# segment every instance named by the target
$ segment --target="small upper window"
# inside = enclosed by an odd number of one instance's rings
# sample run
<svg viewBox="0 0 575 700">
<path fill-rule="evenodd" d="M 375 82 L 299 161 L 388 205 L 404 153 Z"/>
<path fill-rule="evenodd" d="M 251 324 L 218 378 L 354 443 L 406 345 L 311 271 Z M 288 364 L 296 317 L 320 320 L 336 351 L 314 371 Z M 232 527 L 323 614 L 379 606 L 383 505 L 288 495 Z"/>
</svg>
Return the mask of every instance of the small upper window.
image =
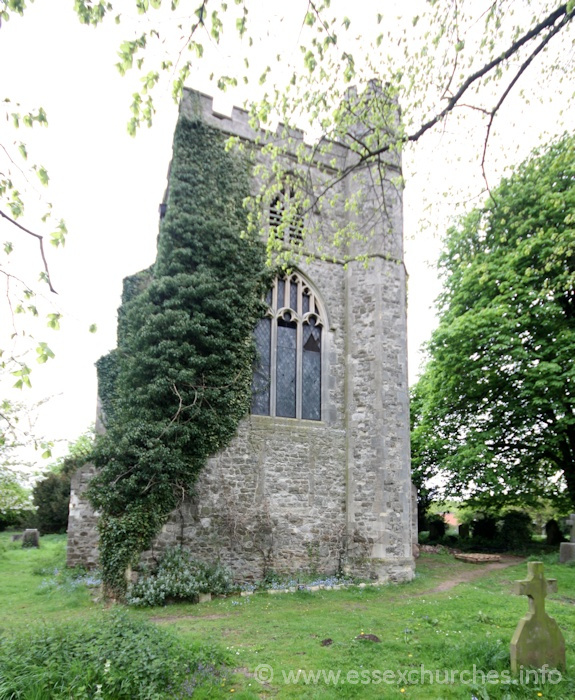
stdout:
<svg viewBox="0 0 575 700">
<path fill-rule="evenodd" d="M 323 319 L 314 293 L 299 274 L 276 278 L 266 297 L 268 308 L 267 316 L 260 320 L 255 330 L 255 338 L 258 356 L 253 381 L 252 413 L 272 416 L 321 420 L 321 379 L 323 331 Z"/>
<path fill-rule="evenodd" d="M 303 239 L 303 218 L 296 200 L 295 189 L 290 185 L 286 185 L 276 197 L 272 201 L 270 205 L 269 216 L 269 224 L 270 228 L 274 233 L 275 237 L 281 240 L 285 243 L 301 243 Z"/>
</svg>

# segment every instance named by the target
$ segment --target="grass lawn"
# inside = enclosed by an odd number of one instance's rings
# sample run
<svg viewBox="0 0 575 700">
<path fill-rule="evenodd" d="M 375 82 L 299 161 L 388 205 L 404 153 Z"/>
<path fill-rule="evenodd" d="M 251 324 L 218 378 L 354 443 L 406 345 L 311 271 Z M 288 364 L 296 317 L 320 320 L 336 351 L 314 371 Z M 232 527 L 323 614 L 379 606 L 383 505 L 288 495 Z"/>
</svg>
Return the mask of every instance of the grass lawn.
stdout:
<svg viewBox="0 0 575 700">
<path fill-rule="evenodd" d="M 457 561 L 447 554 L 423 554 L 418 561 L 416 578 L 411 584 L 273 595 L 261 592 L 248 597 L 233 596 L 198 605 L 175 605 L 161 608 L 129 610 L 131 618 L 149 620 L 184 640 L 221 649 L 229 670 L 207 689 L 197 687 L 193 697 L 280 698 L 429 698 L 435 700 L 446 698 L 561 698 L 567 700 L 575 699 L 575 673 L 568 670 L 559 683 L 537 675 L 509 677 L 509 642 L 519 620 L 527 610 L 527 598 L 510 594 L 512 581 L 526 578 L 528 568 L 524 562 L 439 591 L 485 566 Z M 74 586 L 53 570 L 63 567 L 65 538 L 56 536 L 42 538 L 41 550 L 21 550 L 3 533 L 0 537 L 0 629 L 7 635 L 31 623 L 68 621 L 72 624 L 111 613 L 111 609 L 92 601 L 92 593 L 84 585 Z M 575 568 L 557 565 L 557 556 L 544 556 L 546 575 L 558 579 L 558 592 L 547 599 L 547 612 L 557 620 L 566 640 L 568 669 L 575 661 Z M 382 642 L 355 639 L 360 634 L 377 636 Z"/>
</svg>

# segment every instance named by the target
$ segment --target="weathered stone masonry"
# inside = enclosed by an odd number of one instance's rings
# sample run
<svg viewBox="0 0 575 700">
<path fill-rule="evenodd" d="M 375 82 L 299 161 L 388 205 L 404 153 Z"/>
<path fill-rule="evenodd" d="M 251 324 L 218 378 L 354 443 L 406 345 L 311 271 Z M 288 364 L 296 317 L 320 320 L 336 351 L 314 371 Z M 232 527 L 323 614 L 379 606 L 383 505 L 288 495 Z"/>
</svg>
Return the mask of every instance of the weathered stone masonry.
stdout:
<svg viewBox="0 0 575 700">
<path fill-rule="evenodd" d="M 413 576 L 406 321 L 406 281 L 403 260 L 401 192 L 390 184 L 384 195 L 385 207 L 381 207 L 381 193 L 374 190 L 367 170 L 340 183 L 342 203 L 324 214 L 319 227 L 328 232 L 351 215 L 343 210 L 343 199 L 359 187 L 362 203 L 360 216 L 371 223 L 367 242 L 355 242 L 350 256 L 368 256 L 343 264 L 341 250 L 324 246 L 330 261 L 314 254 L 314 241 L 305 241 L 310 256 L 296 267 L 320 299 L 326 316 L 322 342 L 322 421 L 247 415 L 229 447 L 212 458 L 196 483 L 194 494 L 175 511 L 144 559 L 155 559 L 167 545 L 182 544 L 201 560 L 219 560 L 228 565 L 238 578 L 261 578 L 267 571 L 292 572 L 303 569 L 330 573 L 342 569 L 384 580 L 407 581 Z M 81 494 L 91 473 L 89 465 L 74 477 L 70 510 L 68 564 L 93 564 L 97 555 L 96 517 Z M 200 116 L 224 132 L 252 143 L 255 137 L 245 112 L 234 108 L 231 118 L 213 113 L 211 97 L 187 90 L 180 109 L 183 116 Z M 341 165 L 354 156 L 342 145 L 333 150 Z M 387 165 L 390 176 L 399 175 L 399 163 L 390 158 Z M 317 180 L 323 176 L 318 162 Z"/>
</svg>

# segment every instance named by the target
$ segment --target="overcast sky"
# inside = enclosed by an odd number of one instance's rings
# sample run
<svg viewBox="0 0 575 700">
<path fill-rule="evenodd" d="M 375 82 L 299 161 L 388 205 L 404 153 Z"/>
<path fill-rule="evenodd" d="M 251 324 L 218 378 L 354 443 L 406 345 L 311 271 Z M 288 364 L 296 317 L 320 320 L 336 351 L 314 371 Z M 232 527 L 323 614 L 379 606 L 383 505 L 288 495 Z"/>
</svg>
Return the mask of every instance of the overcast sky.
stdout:
<svg viewBox="0 0 575 700">
<path fill-rule="evenodd" d="M 114 66 L 116 49 L 125 32 L 123 27 L 93 28 L 80 26 L 72 10 L 41 0 L 29 7 L 24 18 L 14 17 L 0 28 L 1 93 L 30 107 L 42 105 L 48 114 L 49 128 L 21 134 L 35 159 L 46 166 L 51 178 L 49 190 L 43 196 L 54 203 L 55 210 L 66 219 L 70 234 L 64 251 L 48 250 L 52 279 L 58 294 L 56 305 L 63 315 L 60 332 L 46 329 L 43 322 L 35 331 L 56 352 L 56 359 L 35 368 L 32 378 L 34 390 L 21 398 L 54 396 L 42 409 L 39 428 L 53 438 L 75 439 L 94 419 L 96 395 L 95 361 L 115 346 L 116 315 L 123 277 L 149 266 L 154 260 L 158 221 L 158 205 L 164 193 L 177 109 L 167 94 L 160 100 L 153 130 L 142 129 L 135 139 L 127 135 L 132 78 L 122 78 Z M 415 151 L 405 154 L 405 217 L 406 261 L 409 277 L 409 361 L 411 382 L 415 379 L 419 363 L 418 348 L 428 337 L 434 322 L 432 303 L 439 290 L 435 270 L 426 265 L 436 259 L 440 238 L 452 214 L 481 200 L 473 199 L 483 189 L 477 159 L 478 133 L 471 137 L 478 120 L 471 116 L 468 121 L 452 120 L 447 127 L 427 136 Z M 545 126 L 560 108 L 544 100 L 527 108 L 511 101 L 492 140 L 488 170 L 495 184 L 505 165 L 521 160 L 542 139 Z M 41 266 L 33 242 L 0 221 L 0 243 L 10 239 L 18 249 L 15 265 L 25 257 L 35 274 Z M 206 92 L 216 92 L 205 77 L 212 67 L 206 65 L 193 75 L 188 85 Z M 222 112 L 231 110 L 230 98 L 217 97 L 216 104 Z M 0 309 L 3 334 L 11 329 L 4 305 Z M 26 216 L 21 223 L 34 226 L 35 220 Z M 98 333 L 90 334 L 87 327 L 95 322 Z M 1 143 L 7 143 L 4 130 Z"/>
</svg>

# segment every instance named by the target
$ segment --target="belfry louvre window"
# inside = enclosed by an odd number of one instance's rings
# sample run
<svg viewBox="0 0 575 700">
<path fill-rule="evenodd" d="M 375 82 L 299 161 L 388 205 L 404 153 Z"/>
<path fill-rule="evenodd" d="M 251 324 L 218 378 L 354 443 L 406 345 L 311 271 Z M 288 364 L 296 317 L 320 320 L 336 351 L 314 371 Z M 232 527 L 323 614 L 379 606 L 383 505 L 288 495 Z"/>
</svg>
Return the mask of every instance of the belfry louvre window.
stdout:
<svg viewBox="0 0 575 700">
<path fill-rule="evenodd" d="M 253 381 L 252 414 L 315 420 L 321 420 L 321 376 L 323 319 L 315 295 L 301 276 L 296 273 L 282 278 L 276 278 L 266 297 L 268 308 L 267 315 L 259 321 L 255 331 L 257 358 Z"/>
<path fill-rule="evenodd" d="M 269 216 L 269 226 L 275 233 L 275 237 L 284 241 L 284 243 L 301 243 L 303 239 L 303 218 L 296 203 L 295 191 L 287 184 L 282 190 L 280 194 L 274 198 L 270 205 Z"/>
</svg>

